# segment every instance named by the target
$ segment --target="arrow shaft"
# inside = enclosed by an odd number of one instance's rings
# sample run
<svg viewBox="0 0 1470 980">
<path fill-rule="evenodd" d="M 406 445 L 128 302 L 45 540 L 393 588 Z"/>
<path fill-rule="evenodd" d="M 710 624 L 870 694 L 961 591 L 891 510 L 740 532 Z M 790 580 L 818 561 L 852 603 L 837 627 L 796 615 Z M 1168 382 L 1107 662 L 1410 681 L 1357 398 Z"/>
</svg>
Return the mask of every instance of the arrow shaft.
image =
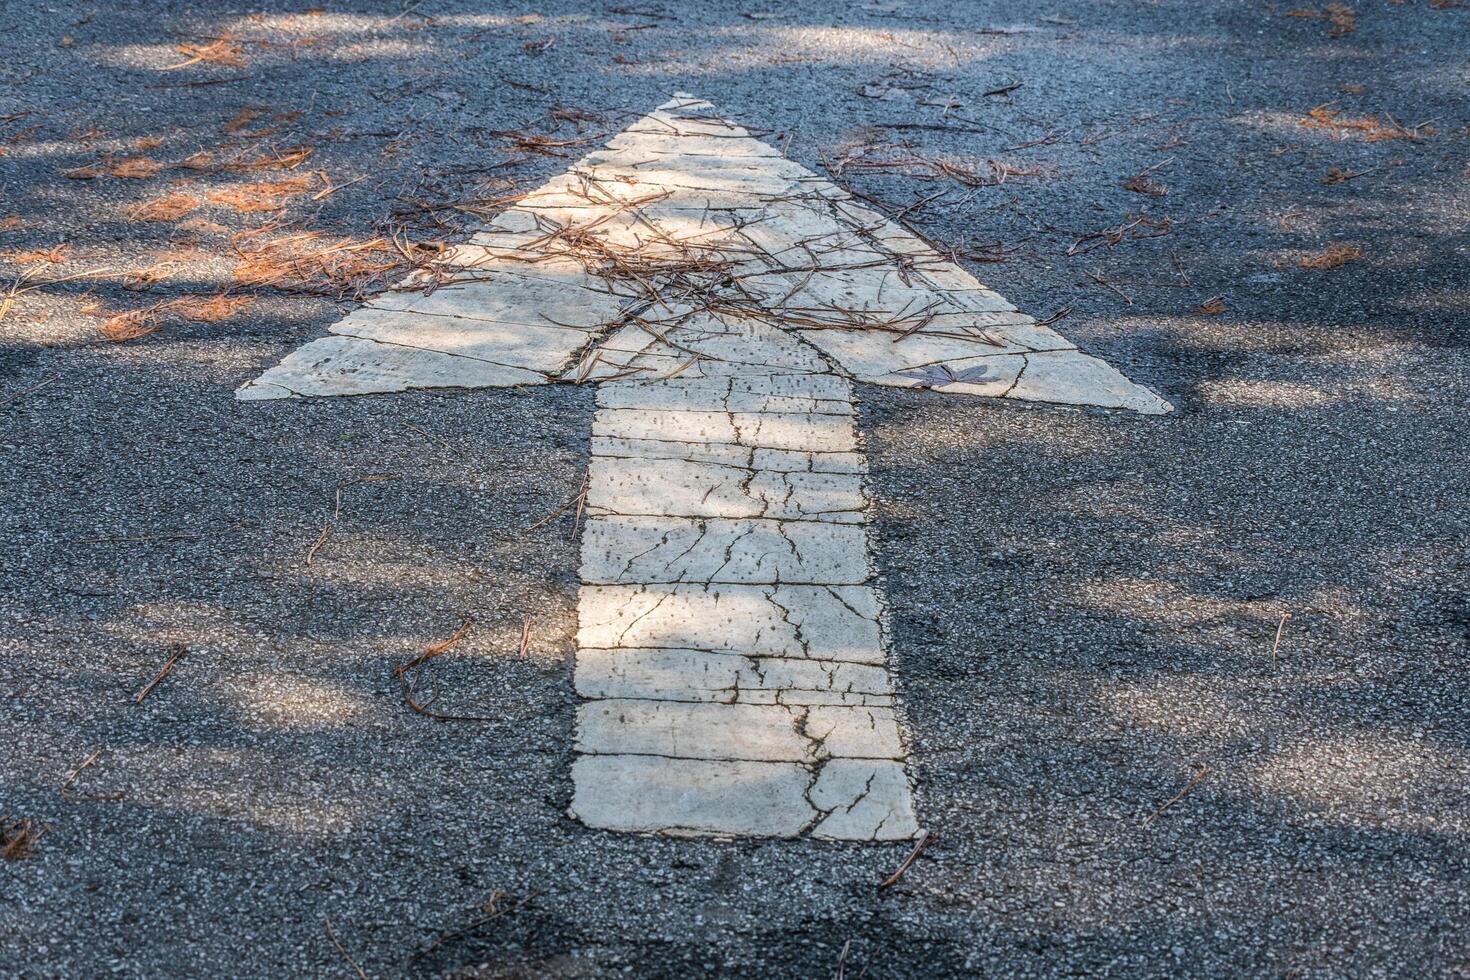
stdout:
<svg viewBox="0 0 1470 980">
<path fill-rule="evenodd" d="M 700 353 L 698 375 L 670 380 L 606 382 L 598 392 L 583 548 L 576 685 L 584 701 L 579 712 L 573 813 L 592 826 L 623 830 L 873 839 L 906 838 L 916 830 L 880 622 L 881 603 L 867 546 L 868 503 L 849 384 L 800 342 L 771 327 L 708 321 L 664 331 L 655 346 Z M 653 349 L 624 365 L 635 370 L 676 358 Z"/>
</svg>

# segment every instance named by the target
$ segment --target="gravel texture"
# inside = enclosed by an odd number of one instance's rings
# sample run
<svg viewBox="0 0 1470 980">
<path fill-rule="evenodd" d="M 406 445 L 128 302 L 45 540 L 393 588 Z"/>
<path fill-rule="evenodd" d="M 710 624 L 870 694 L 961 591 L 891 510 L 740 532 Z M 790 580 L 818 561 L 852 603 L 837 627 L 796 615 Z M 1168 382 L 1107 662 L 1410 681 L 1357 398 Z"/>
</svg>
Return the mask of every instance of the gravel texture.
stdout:
<svg viewBox="0 0 1470 980">
<path fill-rule="evenodd" d="M 1359 0 L 1353 29 L 1261 2 L 852 3 L 496 4 L 457 1 L 270 4 L 87 2 L 36 6 L 9 0 L 0 47 L 0 253 L 70 246 L 67 263 L 34 265 L 41 277 L 80 277 L 17 295 L 0 329 L 0 813 L 39 830 L 30 855 L 0 861 L 0 976 L 354 976 L 335 939 L 369 976 L 1030 976 L 1470 976 L 1470 601 L 1466 601 L 1470 271 L 1466 8 Z M 165 321 L 157 333 L 118 345 L 98 341 L 96 315 L 224 288 L 233 268 L 229 234 L 282 218 L 333 234 L 372 237 L 403 197 L 441 202 L 478 183 L 482 198 L 536 185 L 568 160 L 535 154 L 508 165 L 504 130 L 541 126 L 553 104 L 602 114 L 581 136 L 613 130 L 681 88 L 699 94 L 815 170 L 869 144 L 990 173 L 989 158 L 1041 172 L 983 187 L 849 165 L 842 179 L 947 246 L 1008 298 L 1039 317 L 1070 307 L 1056 328 L 1177 405 L 1162 419 L 859 388 L 898 683 L 930 846 L 893 888 L 877 890 L 908 846 L 673 840 L 590 831 L 569 819 L 576 542 L 570 513 L 531 529 L 581 487 L 592 407 L 590 389 L 497 390 L 241 405 L 232 390 L 332 323 L 350 304 L 270 292 L 225 322 Z M 130 209 L 154 198 L 282 177 L 169 169 L 144 179 L 62 177 L 108 153 L 174 162 L 224 139 L 219 129 L 246 106 L 265 107 L 250 147 L 306 144 L 339 191 L 262 215 L 210 203 L 191 215 L 224 228 L 133 220 Z M 394 668 L 455 633 L 470 614 L 468 633 L 418 675 L 431 710 L 480 720 L 436 721 L 407 709 Z M 1301 122 L 1327 102 L 1348 117 L 1431 124 L 1414 141 Z M 94 270 L 138 271 L 196 241 L 159 284 L 135 293 Z M 191 64 L 175 48 L 229 32 L 243 65 Z M 1334 270 L 1298 264 L 1336 244 L 1363 254 Z M 306 563 L 342 488 L 334 531 Z M 172 649 L 187 651 L 139 704 Z M 1086 234 L 1126 226 L 1116 244 Z"/>
</svg>

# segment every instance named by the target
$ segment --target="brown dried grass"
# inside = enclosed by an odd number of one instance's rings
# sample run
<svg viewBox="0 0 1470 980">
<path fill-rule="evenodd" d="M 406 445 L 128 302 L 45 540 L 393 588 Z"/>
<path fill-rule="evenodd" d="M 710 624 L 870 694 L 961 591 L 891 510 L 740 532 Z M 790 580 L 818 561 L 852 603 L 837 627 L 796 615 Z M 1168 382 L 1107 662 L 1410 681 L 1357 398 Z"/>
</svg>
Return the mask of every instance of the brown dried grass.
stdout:
<svg viewBox="0 0 1470 980">
<path fill-rule="evenodd" d="M 137 206 L 129 213 L 129 217 L 134 221 L 165 222 L 175 221 L 200 207 L 203 203 L 201 199 L 185 193 L 175 193 Z"/>
<path fill-rule="evenodd" d="M 263 110 L 252 106 L 248 106 L 241 109 L 236 116 L 221 126 L 221 131 L 227 134 L 234 135 L 243 132 L 257 119 L 263 114 Z"/>
<path fill-rule="evenodd" d="M 216 167 L 216 160 L 213 152 L 205 150 L 199 150 L 180 161 L 179 166 L 186 169 L 198 171 L 213 171 Z"/>
<path fill-rule="evenodd" d="M 251 158 L 239 160 L 225 165 L 223 169 L 230 172 L 241 173 L 274 170 L 291 170 L 299 166 L 312 156 L 314 148 L 307 145 L 297 145 L 269 151 Z"/>
<path fill-rule="evenodd" d="M 229 34 L 208 40 L 206 44 L 181 44 L 176 47 L 177 52 L 185 56 L 186 60 L 167 67 L 162 70 L 175 70 L 201 63 L 236 68 L 244 68 L 248 63 L 242 47 Z"/>
<path fill-rule="evenodd" d="M 154 176 L 169 166 L 146 157 L 130 157 L 118 159 L 109 155 L 104 157 L 95 164 L 64 171 L 63 175 L 71 179 L 86 180 L 94 179 L 100 176 L 110 176 L 127 179 L 143 179 Z"/>
<path fill-rule="evenodd" d="M 1354 32 L 1356 28 L 1356 11 L 1339 2 L 1331 2 L 1322 10 L 1311 8 L 1298 8 L 1286 11 L 1285 16 L 1294 18 L 1325 19 L 1329 24 L 1328 37 L 1342 37 Z"/>
<path fill-rule="evenodd" d="M 413 271 L 426 271 L 437 249 L 381 237 L 363 240 L 346 237 L 331 237 L 318 232 L 302 231 L 263 241 L 247 247 L 241 244 L 258 236 L 237 236 L 236 251 L 239 260 L 232 279 L 239 286 L 348 298 L 357 298 L 393 286 Z M 426 287 L 433 283 L 432 277 L 423 282 Z"/>
<path fill-rule="evenodd" d="M 68 262 L 70 249 L 64 244 L 59 244 L 47 249 L 37 249 L 28 251 L 7 253 L 0 254 L 6 261 L 19 265 L 31 265 L 43 263 L 60 264 Z"/>
<path fill-rule="evenodd" d="M 140 338 L 151 334 L 160 329 L 158 310 L 162 304 L 157 304 L 146 308 L 124 312 L 107 318 L 98 328 L 99 334 L 108 342 L 119 343 Z"/>
<path fill-rule="evenodd" d="M 1365 253 L 1363 249 L 1357 246 L 1338 244 L 1329 247 L 1320 252 L 1303 255 L 1297 260 L 1301 268 L 1312 270 L 1328 270 L 1335 269 L 1364 257 Z"/>
<path fill-rule="evenodd" d="M 1338 185 L 1373 172 L 1374 167 L 1367 170 L 1355 171 L 1338 167 L 1330 167 L 1320 182 L 1326 185 Z"/>
<path fill-rule="evenodd" d="M 83 307 L 82 312 L 88 315 L 105 317 L 98 329 L 99 334 L 109 342 L 120 343 L 150 335 L 160 330 L 167 318 L 203 323 L 216 323 L 230 319 L 253 305 L 257 300 L 248 296 L 231 296 L 227 292 L 208 296 L 184 296 L 152 304 L 146 307 L 111 314 L 96 303 Z"/>
<path fill-rule="evenodd" d="M 220 224 L 203 218 L 195 217 L 178 223 L 177 228 L 181 231 L 193 234 L 204 234 L 225 235 L 230 234 L 230 229 Z"/>
<path fill-rule="evenodd" d="M 171 301 L 167 305 L 167 311 L 189 321 L 211 323 L 227 320 L 256 303 L 254 297 L 219 294 L 208 297 L 185 297 Z"/>
<path fill-rule="evenodd" d="M 526 154 L 564 158 L 570 155 L 561 151 L 571 148 L 580 147 L 600 139 L 599 135 L 580 136 L 573 138 L 558 138 L 548 135 L 519 130 L 485 130 L 487 134 L 504 139 L 516 150 Z"/>
<path fill-rule="evenodd" d="M 1326 4 L 1325 12 L 1329 25 L 1329 37 L 1342 37 L 1354 32 L 1356 28 L 1356 12 L 1342 3 L 1335 2 Z"/>
<path fill-rule="evenodd" d="M 102 172 L 113 177 L 128 179 L 143 179 L 151 177 L 166 169 L 167 165 L 148 158 L 139 156 L 126 158 L 107 164 Z"/>
<path fill-rule="evenodd" d="M 257 213 L 281 210 L 291 198 L 301 195 L 312 189 L 314 182 L 313 175 L 304 175 L 273 182 L 259 182 L 243 184 L 209 193 L 208 197 L 210 201 L 228 206 L 242 213 Z"/>
<path fill-rule="evenodd" d="M 140 270 L 124 274 L 119 278 L 119 282 L 124 288 L 134 291 L 146 291 L 170 278 L 176 270 L 176 263 L 165 261 L 159 261 L 150 266 Z"/>
<path fill-rule="evenodd" d="M 899 155 L 883 155 L 864 148 L 862 155 L 848 155 L 827 168 L 836 176 L 847 172 L 860 173 L 890 173 L 923 179 L 949 179 L 971 188 L 999 186 L 1016 177 L 1040 177 L 1045 175 L 1041 167 L 1015 165 L 996 159 L 987 159 L 982 165 L 964 164 L 942 159 L 932 159 L 909 154 Z"/>
<path fill-rule="evenodd" d="M 1343 139 L 1357 133 L 1367 142 L 1376 142 L 1400 139 L 1414 141 L 1437 135 L 1437 130 L 1427 123 L 1421 123 L 1413 127 L 1406 127 L 1387 115 L 1382 119 L 1375 116 L 1359 117 L 1350 117 L 1342 115 L 1340 110 L 1333 108 L 1331 102 L 1310 109 L 1300 123 L 1303 128 L 1328 130 Z"/>
<path fill-rule="evenodd" d="M 1140 173 L 1133 176 L 1123 182 L 1122 187 L 1132 192 L 1158 197 L 1166 196 L 1169 192 L 1167 186 L 1152 179 L 1149 175 Z"/>
</svg>

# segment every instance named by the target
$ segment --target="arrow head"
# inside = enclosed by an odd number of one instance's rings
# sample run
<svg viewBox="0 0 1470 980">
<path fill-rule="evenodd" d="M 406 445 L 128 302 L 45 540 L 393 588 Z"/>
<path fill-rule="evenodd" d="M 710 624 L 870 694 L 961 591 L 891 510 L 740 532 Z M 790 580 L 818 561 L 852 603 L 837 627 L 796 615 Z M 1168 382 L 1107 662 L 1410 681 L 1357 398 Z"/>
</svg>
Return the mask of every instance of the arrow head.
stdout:
<svg viewBox="0 0 1470 980">
<path fill-rule="evenodd" d="M 716 114 L 710 103 L 680 94 L 502 213 L 486 228 L 401 286 L 374 299 L 237 393 L 243 399 L 636 378 L 693 377 L 765 370 L 772 356 L 874 384 L 1165 413 L 1169 404 L 1021 311 L 913 234 Z M 778 332 L 795 341 L 801 358 L 773 339 Z"/>
</svg>

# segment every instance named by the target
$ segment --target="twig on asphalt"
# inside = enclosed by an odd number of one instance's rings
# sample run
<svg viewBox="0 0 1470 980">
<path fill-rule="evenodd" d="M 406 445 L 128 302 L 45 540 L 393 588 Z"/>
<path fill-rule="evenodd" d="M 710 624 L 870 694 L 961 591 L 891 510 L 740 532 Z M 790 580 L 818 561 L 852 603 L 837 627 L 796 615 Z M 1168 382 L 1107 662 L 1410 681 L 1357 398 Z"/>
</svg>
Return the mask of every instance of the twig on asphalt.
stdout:
<svg viewBox="0 0 1470 980">
<path fill-rule="evenodd" d="M 305 562 L 306 567 L 310 568 L 318 551 L 321 549 L 330 537 L 333 530 L 333 523 L 329 520 L 323 527 L 319 535 L 310 547 L 306 555 Z"/>
<path fill-rule="evenodd" d="M 1064 136 L 1069 135 L 1070 131 L 1060 132 L 1054 129 L 1049 131 L 1045 136 L 1032 140 L 1009 146 L 1003 148 L 1003 152 L 1009 152 L 1058 142 Z"/>
<path fill-rule="evenodd" d="M 437 695 L 426 702 L 420 702 L 414 697 L 418 684 L 418 669 L 455 647 L 468 633 L 475 621 L 473 615 L 465 614 L 461 626 L 448 638 L 425 648 L 420 654 L 411 660 L 394 668 L 392 674 L 400 683 L 405 703 L 414 712 L 437 721 L 495 721 L 499 719 L 487 716 L 449 715 L 433 711 L 427 706 L 433 703 Z"/>
<path fill-rule="evenodd" d="M 1284 627 L 1287 621 L 1292 618 L 1290 613 L 1282 613 L 1275 633 L 1275 637 L 1271 649 L 1271 661 L 1274 668 L 1277 664 L 1278 660 L 1278 649 L 1282 639 Z"/>
<path fill-rule="evenodd" d="M 124 799 L 124 794 L 86 795 L 78 795 L 70 792 L 70 788 L 76 781 L 82 772 L 94 764 L 100 755 L 101 749 L 94 751 L 76 767 L 68 776 L 60 788 L 60 793 L 63 798 L 75 802 L 116 801 Z"/>
<path fill-rule="evenodd" d="M 1207 766 L 1200 766 L 1196 772 L 1181 790 L 1146 818 L 1143 822 L 1143 826 L 1147 826 L 1167 810 L 1180 801 L 1202 780 L 1209 770 Z"/>
<path fill-rule="evenodd" d="M 146 535 L 101 537 L 72 539 L 69 543 L 78 544 L 140 543 L 162 541 L 179 541 L 196 542 L 202 539 L 202 535 L 166 534 L 159 535 Z"/>
<path fill-rule="evenodd" d="M 1169 254 L 1177 274 L 1181 278 L 1183 286 L 1192 288 L 1193 284 L 1182 262 L 1176 253 L 1171 249 Z"/>
<path fill-rule="evenodd" d="M 575 496 L 538 521 L 531 525 L 529 530 L 536 530 L 548 524 L 557 517 L 571 509 L 575 508 L 575 515 L 572 533 L 574 538 L 581 521 L 590 485 L 590 473 L 585 475 L 581 488 Z"/>
<path fill-rule="evenodd" d="M 926 829 L 921 832 L 912 849 L 899 866 L 890 876 L 878 885 L 879 891 L 893 886 L 900 880 L 914 862 L 933 841 L 937 835 Z"/>
<path fill-rule="evenodd" d="M 345 961 L 349 964 L 360 980 L 368 980 L 367 976 L 359 965 L 352 957 L 336 936 L 333 929 L 329 915 L 325 920 L 325 933 L 329 939 L 339 952 Z"/>
<path fill-rule="evenodd" d="M 1089 270 L 1084 270 L 1089 277 L 1095 282 L 1109 289 L 1121 297 L 1129 307 L 1133 305 L 1133 299 L 1119 288 L 1106 280 L 1096 273 Z"/>
<path fill-rule="evenodd" d="M 59 379 L 61 375 L 53 375 L 19 391 L 0 399 L 0 405 L 5 405 L 17 400 L 24 396 L 48 385 Z"/>
<path fill-rule="evenodd" d="M 135 695 L 133 702 L 136 706 L 170 673 L 178 661 L 187 651 L 187 647 L 180 643 L 174 643 L 171 648 L 171 652 L 161 669 L 146 686 Z"/>
<path fill-rule="evenodd" d="M 528 655 L 531 642 L 532 632 L 536 624 L 536 619 L 528 614 L 522 614 L 522 629 L 517 654 L 517 659 L 525 659 Z"/>
<path fill-rule="evenodd" d="M 475 621 L 472 615 L 466 614 L 463 618 L 461 625 L 451 636 L 444 640 L 430 645 L 423 650 L 418 656 L 394 669 L 393 673 L 395 677 L 400 677 L 406 672 L 421 666 L 451 649 L 459 643 L 469 631 Z"/>
<path fill-rule="evenodd" d="M 12 307 L 16 296 L 49 286 L 91 277 L 99 277 L 113 274 L 116 270 L 109 268 L 103 268 L 46 280 L 27 285 L 36 273 L 36 267 L 29 267 L 21 272 L 3 296 L 0 296 L 0 320 L 4 319 Z"/>
<path fill-rule="evenodd" d="M 455 445 L 448 441 L 421 427 L 411 423 L 405 423 L 405 428 L 415 432 L 423 436 L 427 439 L 440 445 L 447 449 L 456 452 L 460 451 Z"/>
<path fill-rule="evenodd" d="M 368 175 L 360 176 L 354 179 L 341 184 L 333 184 L 326 176 L 324 172 L 319 171 L 322 175 L 326 185 L 323 189 L 312 196 L 311 201 L 320 201 L 342 189 L 353 185 L 367 178 Z"/>
<path fill-rule="evenodd" d="M 308 550 L 305 560 L 306 567 L 310 568 L 317 554 L 332 535 L 342 507 L 342 493 L 345 488 L 360 483 L 389 481 L 398 479 L 395 474 L 379 473 L 377 474 L 368 474 L 342 481 L 336 486 L 334 507 L 330 518 L 325 522 L 320 534 Z"/>
<path fill-rule="evenodd" d="M 1074 309 L 1073 305 L 1069 305 L 1036 322 L 1038 326 L 1048 326 L 1068 316 Z"/>
<path fill-rule="evenodd" d="M 155 89 L 184 88 L 194 88 L 228 84 L 252 79 L 255 76 L 239 76 L 223 78 L 164 83 L 154 83 L 145 85 L 144 88 Z"/>
<path fill-rule="evenodd" d="M 538 888 L 533 890 L 513 905 L 503 908 L 499 906 L 500 901 L 508 896 L 503 891 L 495 890 L 481 907 L 485 912 L 460 929 L 443 933 L 431 943 L 418 951 L 411 957 L 409 962 L 415 962 L 427 955 L 447 941 L 467 934 L 495 919 L 518 910 L 540 895 L 542 890 Z"/>
<path fill-rule="evenodd" d="M 396 15 L 384 23 L 383 27 L 388 27 L 412 13 L 422 6 L 425 0 L 417 0 L 404 6 L 402 10 Z"/>
</svg>

